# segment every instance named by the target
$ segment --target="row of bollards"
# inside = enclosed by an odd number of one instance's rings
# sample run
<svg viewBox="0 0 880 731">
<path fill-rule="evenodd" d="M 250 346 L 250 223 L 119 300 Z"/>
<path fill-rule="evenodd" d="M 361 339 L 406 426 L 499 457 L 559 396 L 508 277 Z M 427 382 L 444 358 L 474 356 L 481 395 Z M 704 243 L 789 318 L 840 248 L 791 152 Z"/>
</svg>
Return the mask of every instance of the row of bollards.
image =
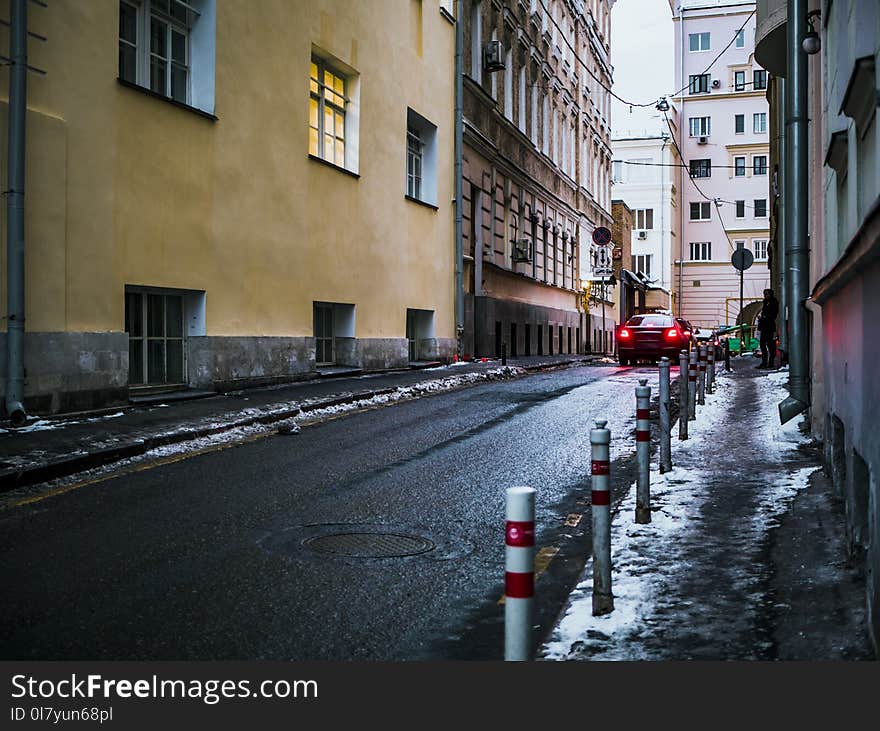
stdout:
<svg viewBox="0 0 880 731">
<path fill-rule="evenodd" d="M 535 490 L 530 487 L 512 487 L 507 490 L 505 545 L 505 660 L 530 660 L 534 614 L 535 554 Z M 591 491 L 593 574 L 592 613 L 597 616 L 611 613 L 614 608 L 611 569 L 610 431 L 605 420 L 597 420 L 590 432 L 591 454 Z M 713 334 L 711 343 L 679 353 L 679 440 L 688 439 L 688 421 L 696 419 L 697 405 L 705 405 L 705 393 L 714 394 L 716 355 Z M 651 390 L 646 379 L 640 379 L 636 392 L 636 440 L 638 470 L 635 523 L 651 523 L 650 490 L 650 406 Z M 665 357 L 659 362 L 660 473 L 672 470 L 671 448 L 670 361 Z"/>
</svg>

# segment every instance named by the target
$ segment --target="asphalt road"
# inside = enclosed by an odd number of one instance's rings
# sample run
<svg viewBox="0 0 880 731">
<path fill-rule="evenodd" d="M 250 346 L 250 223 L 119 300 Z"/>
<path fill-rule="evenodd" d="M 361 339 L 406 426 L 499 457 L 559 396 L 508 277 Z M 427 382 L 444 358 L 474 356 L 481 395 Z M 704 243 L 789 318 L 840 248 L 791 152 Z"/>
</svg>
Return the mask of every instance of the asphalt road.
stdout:
<svg viewBox="0 0 880 731">
<path fill-rule="evenodd" d="M 589 553 L 589 430 L 596 418 L 608 419 L 612 434 L 613 483 L 619 495 L 634 477 L 634 390 L 638 377 L 649 377 L 656 398 L 656 368 L 583 367 L 479 386 L 354 415 L 305 428 L 298 435 L 276 436 L 114 478 L 0 513 L 0 580 L 5 589 L 0 608 L 2 659 L 213 660 L 501 659 L 504 495 L 506 487 L 527 484 L 537 488 L 537 544 L 547 565 L 538 582 L 539 611 L 536 643 L 552 626 Z M 361 557 L 328 552 L 371 554 L 421 552 L 401 557 Z"/>
</svg>

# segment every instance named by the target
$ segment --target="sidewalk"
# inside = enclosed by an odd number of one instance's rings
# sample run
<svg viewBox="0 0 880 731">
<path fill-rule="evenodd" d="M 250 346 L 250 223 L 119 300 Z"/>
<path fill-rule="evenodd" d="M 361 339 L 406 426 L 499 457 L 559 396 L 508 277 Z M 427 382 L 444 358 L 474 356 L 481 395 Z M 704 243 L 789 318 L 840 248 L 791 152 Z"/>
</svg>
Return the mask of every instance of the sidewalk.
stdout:
<svg viewBox="0 0 880 731">
<path fill-rule="evenodd" d="M 613 613 L 592 617 L 592 562 L 588 562 L 578 585 L 537 657 L 547 660 L 845 660 L 875 659 L 866 624 L 866 590 L 860 566 L 850 565 L 845 542 L 843 510 L 821 468 L 821 450 L 800 429 L 801 416 L 780 427 L 776 405 L 786 396 L 787 373 L 755 370 L 752 360 L 735 360 L 731 374 L 720 372 L 717 388 L 690 423 L 690 439 L 679 442 L 675 428 L 672 441 L 673 471 L 661 475 L 655 468 L 651 475 L 652 522 L 647 526 L 634 523 L 635 487 L 631 486 L 612 519 Z"/>
<path fill-rule="evenodd" d="M 500 378 L 512 378 L 549 368 L 557 368 L 601 362 L 601 357 L 592 355 L 559 355 L 509 358 L 504 369 L 500 360 L 464 363 L 419 370 L 414 369 L 346 377 L 337 377 L 240 391 L 193 400 L 174 400 L 146 405 L 133 405 L 109 414 L 80 414 L 33 420 L 23 429 L 0 428 L 0 493 L 75 474 L 117 461 L 132 458 L 173 445 L 181 445 L 180 451 L 199 448 L 201 440 L 220 440 L 246 436 L 294 419 L 319 418 L 322 414 L 367 407 L 374 404 L 421 397 L 427 394 Z"/>
</svg>

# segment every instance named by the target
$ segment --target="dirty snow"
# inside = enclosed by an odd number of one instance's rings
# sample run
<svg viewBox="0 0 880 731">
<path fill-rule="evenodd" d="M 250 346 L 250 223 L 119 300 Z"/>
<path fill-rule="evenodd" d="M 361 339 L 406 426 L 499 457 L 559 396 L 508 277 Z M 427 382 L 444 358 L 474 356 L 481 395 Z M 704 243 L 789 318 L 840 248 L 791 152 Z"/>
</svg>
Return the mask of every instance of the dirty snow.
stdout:
<svg viewBox="0 0 880 731">
<path fill-rule="evenodd" d="M 711 480 L 717 469 L 706 461 L 711 449 L 723 449 L 732 382 L 720 376 L 715 394 L 706 394 L 706 405 L 698 408 L 697 420 L 689 422 L 689 440 L 680 443 L 677 438 L 677 425 L 673 430 L 673 459 L 677 466 L 662 476 L 655 466 L 651 474 L 652 523 L 643 526 L 634 522 L 636 489 L 634 483 L 615 514 L 612 525 L 612 544 L 614 612 L 597 618 L 592 615 L 592 560 L 587 563 L 581 581 L 569 598 L 563 616 L 537 655 L 544 660 L 634 660 L 683 659 L 669 654 L 675 651 L 672 635 L 677 631 L 688 635 L 696 647 L 721 646 L 743 628 L 760 604 L 759 577 L 750 557 L 799 491 L 805 488 L 814 467 L 781 469 L 775 479 L 756 495 L 757 505 L 743 525 L 739 526 L 735 548 L 742 560 L 734 565 L 734 588 L 740 597 L 741 624 L 734 628 L 719 627 L 711 616 L 712 607 L 701 606 L 702 597 L 680 591 L 694 569 L 695 553 L 706 545 L 700 531 L 707 510 L 713 510 Z M 762 460 L 780 465 L 797 445 L 807 440 L 798 429 L 801 416 L 780 427 L 776 407 L 785 396 L 786 373 L 769 373 L 767 378 L 756 379 L 755 421 L 761 433 L 755 434 L 755 448 L 763 450 Z"/>
</svg>

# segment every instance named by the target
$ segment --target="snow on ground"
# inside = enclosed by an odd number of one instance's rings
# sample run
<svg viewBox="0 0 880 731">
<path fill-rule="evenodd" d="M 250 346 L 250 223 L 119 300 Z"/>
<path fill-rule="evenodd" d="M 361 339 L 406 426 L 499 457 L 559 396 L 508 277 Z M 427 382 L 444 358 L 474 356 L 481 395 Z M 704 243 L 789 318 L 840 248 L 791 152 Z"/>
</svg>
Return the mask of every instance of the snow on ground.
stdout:
<svg viewBox="0 0 880 731">
<path fill-rule="evenodd" d="M 569 599 L 564 614 L 538 656 L 546 660 L 631 660 L 672 659 L 673 634 L 677 629 L 698 635 L 712 632 L 712 620 L 702 615 L 706 608 L 697 606 L 678 590 L 694 570 L 695 552 L 704 542 L 699 533 L 712 496 L 712 479 L 718 468 L 706 457 L 723 446 L 732 419 L 738 418 L 728 410 L 735 384 L 722 376 L 717 382 L 716 394 L 706 395 L 706 405 L 698 408 L 697 420 L 689 422 L 689 439 L 681 443 L 677 438 L 677 425 L 673 429 L 673 460 L 678 466 L 662 476 L 655 466 L 651 474 L 652 523 L 643 526 L 634 522 L 636 491 L 634 483 L 612 519 L 612 587 L 615 608 L 612 613 L 597 617 L 592 616 L 592 561 L 588 561 L 580 582 Z M 773 373 L 755 382 L 759 392 L 754 404 L 760 433 L 754 433 L 756 447 L 765 453 L 758 457 L 781 465 L 787 453 L 806 440 L 797 427 L 800 418 L 780 427 L 775 405 L 786 395 L 783 384 L 788 374 Z M 744 550 L 752 550 L 782 514 L 816 467 L 778 471 L 777 477 L 757 495 L 757 508 L 739 532 Z M 744 616 L 761 600 L 756 594 L 756 574 L 746 557 L 735 575 L 736 589 L 741 592 Z M 677 614 L 678 621 L 668 621 Z"/>
</svg>

